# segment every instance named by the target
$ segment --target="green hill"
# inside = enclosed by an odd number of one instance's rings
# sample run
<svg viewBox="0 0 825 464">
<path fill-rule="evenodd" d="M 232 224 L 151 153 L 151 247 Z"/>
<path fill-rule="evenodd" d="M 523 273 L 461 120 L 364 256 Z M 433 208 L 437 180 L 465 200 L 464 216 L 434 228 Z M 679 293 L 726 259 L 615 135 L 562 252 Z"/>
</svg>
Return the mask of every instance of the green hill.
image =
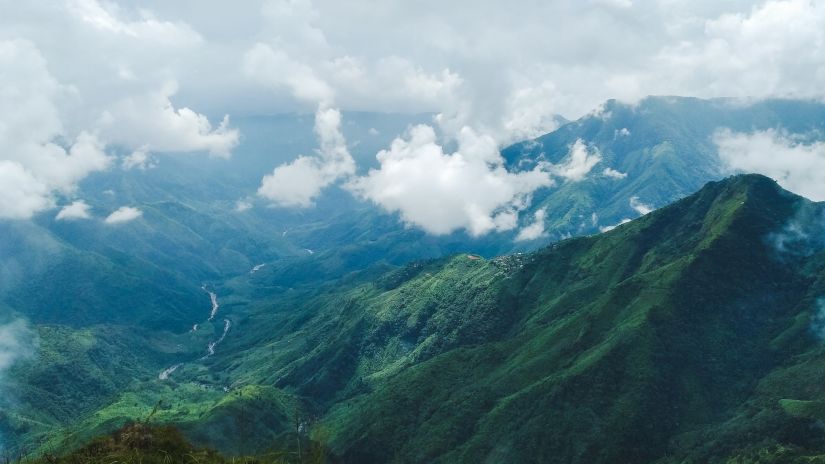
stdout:
<svg viewBox="0 0 825 464">
<path fill-rule="evenodd" d="M 331 462 L 325 450 L 315 443 L 309 442 L 300 448 L 296 446 L 263 455 L 244 457 L 225 457 L 213 450 L 206 448 L 198 448 L 189 443 L 179 430 L 170 426 L 149 426 L 143 423 L 138 422 L 128 424 L 108 435 L 96 438 L 82 447 L 67 454 L 47 454 L 41 458 L 24 461 L 33 464 L 110 464 L 114 462 L 121 463 L 162 464 L 174 463 L 209 464 L 255 464 L 263 462 L 278 464 L 305 463 L 310 464 Z M 4 462 L 14 462 L 8 459 Z"/>
<path fill-rule="evenodd" d="M 116 401 L 81 416 L 61 443 L 66 446 L 149 413 L 161 402 L 155 421 L 178 424 L 194 441 L 237 454 L 260 454 L 290 441 L 291 423 L 301 423 L 304 437 L 321 443 L 344 462 L 795 462 L 816 462 L 825 451 L 825 436 L 817 425 L 825 416 L 825 350 L 818 336 L 822 321 L 817 301 L 825 290 L 825 268 L 823 206 L 788 193 L 767 178 L 749 174 L 711 183 L 695 194 L 605 234 L 563 241 L 534 253 L 489 259 L 463 254 L 440 260 L 416 262 L 373 279 L 364 273 L 333 284 L 297 288 L 266 298 L 255 289 L 266 277 L 245 275 L 223 286 L 235 326 L 220 355 L 200 365 L 187 366 L 166 382 L 147 378 L 120 393 Z M 198 386 L 227 385 L 226 392 Z"/>
<path fill-rule="evenodd" d="M 814 140 L 823 132 L 823 104 L 771 99 L 746 105 L 726 100 L 650 97 L 632 106 L 609 100 L 601 109 L 544 136 L 502 150 L 511 169 L 528 169 L 540 162 L 563 163 L 571 144 L 581 138 L 603 157 L 589 178 L 538 191 L 521 221 L 532 222 L 532 213 L 545 207 L 547 236 L 531 242 L 513 242 L 516 231 L 473 238 L 462 232 L 433 237 L 334 187 L 321 196 L 314 208 L 298 211 L 263 208 L 236 212 L 234 199 L 249 199 L 265 170 L 314 146 L 311 123 L 292 116 L 253 118 L 233 172 L 223 160 L 189 157 L 163 158 L 157 170 L 97 173 L 78 189 L 96 219 L 64 223 L 44 214 L 31 221 L 0 221 L 0 315 L 23 315 L 39 337 L 37 355 L 21 362 L 0 379 L 0 444 L 15 450 L 71 449 L 148 414 L 160 404 L 155 421 L 176 424 L 193 441 L 235 455 L 261 454 L 294 440 L 295 417 L 303 424 L 303 439 L 314 438 L 348 461 L 558 460 L 575 462 L 723 460 L 731 456 L 800 456 L 820 450 L 814 434 L 825 399 L 818 394 L 819 332 L 825 332 L 825 317 L 817 313 L 825 249 L 821 205 L 810 203 L 757 176 L 736 177 L 698 188 L 722 175 L 711 136 L 720 126 L 743 132 L 772 128 Z M 412 118 L 388 118 L 381 136 L 352 148 L 364 167 Z M 581 237 L 639 214 L 629 200 L 635 197 L 652 208 L 672 204 L 605 234 L 563 241 L 532 253 L 518 254 L 569 236 Z M 124 203 L 140 207 L 144 216 L 128 224 L 107 227 L 100 219 Z M 353 113 L 353 139 L 366 136 L 384 117 Z M 203 285 L 218 293 L 222 310 L 214 321 L 206 321 L 211 303 Z M 214 355 L 203 359 L 207 346 L 219 338 L 226 319 L 233 327 Z M 600 174 L 607 167 L 628 175 L 620 179 Z M 159 379 L 160 372 L 179 366 L 169 378 Z"/>
</svg>

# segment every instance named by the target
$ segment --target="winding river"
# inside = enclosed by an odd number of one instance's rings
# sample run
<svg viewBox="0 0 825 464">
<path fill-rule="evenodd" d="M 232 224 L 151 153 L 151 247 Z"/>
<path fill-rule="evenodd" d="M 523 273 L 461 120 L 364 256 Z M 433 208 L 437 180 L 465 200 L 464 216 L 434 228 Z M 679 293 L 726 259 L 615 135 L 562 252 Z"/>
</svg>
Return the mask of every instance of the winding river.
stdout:
<svg viewBox="0 0 825 464">
<path fill-rule="evenodd" d="M 263 263 L 265 264 L 260 264 L 256 265 L 250 270 L 250 274 L 254 274 L 255 273 L 264 267 L 267 264 Z"/>
<path fill-rule="evenodd" d="M 215 347 L 222 342 L 225 338 L 228 332 L 231 327 L 231 321 L 228 319 L 224 319 L 224 327 L 222 335 L 217 340 L 209 342 L 207 349 L 207 354 L 199 359 L 203 360 L 215 354 Z"/>
<path fill-rule="evenodd" d="M 200 360 L 204 360 L 214 355 L 215 353 L 215 349 L 225 338 L 230 329 L 232 324 L 230 320 L 226 318 L 223 320 L 224 324 L 221 336 L 216 340 L 210 341 L 207 346 L 207 354 L 198 359 Z M 219 308 L 219 304 L 217 294 L 207 289 L 205 284 L 201 288 L 209 294 L 211 302 L 211 310 L 208 321 L 214 320 Z M 167 380 L 174 372 L 186 363 L 178 363 L 165 369 L 159 373 L 158 378 L 160 380 Z M 194 332 L 198 330 L 199 324 L 196 323 L 190 332 Z"/>
<path fill-rule="evenodd" d="M 210 317 L 209 315 L 208 321 L 212 321 L 215 317 L 219 309 L 219 305 L 216 293 L 213 292 L 207 289 L 207 288 L 204 284 L 201 288 L 209 294 L 211 302 L 212 307 L 211 308 Z"/>
<path fill-rule="evenodd" d="M 178 363 L 162 371 L 158 376 L 159 380 L 164 380 L 168 379 L 171 374 L 180 367 L 182 366 L 182 363 Z"/>
</svg>

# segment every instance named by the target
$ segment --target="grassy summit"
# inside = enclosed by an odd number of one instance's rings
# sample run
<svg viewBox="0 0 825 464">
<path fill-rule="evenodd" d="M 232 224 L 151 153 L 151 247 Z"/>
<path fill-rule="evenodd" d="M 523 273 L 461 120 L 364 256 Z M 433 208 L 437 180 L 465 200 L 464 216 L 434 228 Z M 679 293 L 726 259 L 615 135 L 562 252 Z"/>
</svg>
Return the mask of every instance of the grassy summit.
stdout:
<svg viewBox="0 0 825 464">
<path fill-rule="evenodd" d="M 6 457 L 6 462 L 25 462 L 31 464 L 109 464 L 113 463 L 132 464 L 261 464 L 265 463 L 278 464 L 305 463 L 309 464 L 329 462 L 322 448 L 312 447 L 302 450 L 285 450 L 254 457 L 225 457 L 213 450 L 196 447 L 189 443 L 177 428 L 170 426 L 151 426 L 141 423 L 130 423 L 108 435 L 96 438 L 82 447 L 64 455 L 47 454 L 39 459 L 14 461 Z"/>
</svg>

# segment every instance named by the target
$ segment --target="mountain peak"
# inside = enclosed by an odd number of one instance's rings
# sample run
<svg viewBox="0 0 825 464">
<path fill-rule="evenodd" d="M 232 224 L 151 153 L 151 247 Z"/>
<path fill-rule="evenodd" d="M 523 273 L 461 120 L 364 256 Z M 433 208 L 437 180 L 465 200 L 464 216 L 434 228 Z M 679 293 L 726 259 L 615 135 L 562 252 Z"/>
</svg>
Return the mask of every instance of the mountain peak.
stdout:
<svg viewBox="0 0 825 464">
<path fill-rule="evenodd" d="M 743 189 L 749 191 L 755 190 L 772 191 L 779 195 L 786 195 L 791 193 L 781 188 L 777 182 L 773 179 L 764 175 L 756 173 L 746 173 L 742 174 L 736 174 L 720 180 L 711 182 L 707 185 L 714 184 L 720 184 L 726 189 Z"/>
</svg>

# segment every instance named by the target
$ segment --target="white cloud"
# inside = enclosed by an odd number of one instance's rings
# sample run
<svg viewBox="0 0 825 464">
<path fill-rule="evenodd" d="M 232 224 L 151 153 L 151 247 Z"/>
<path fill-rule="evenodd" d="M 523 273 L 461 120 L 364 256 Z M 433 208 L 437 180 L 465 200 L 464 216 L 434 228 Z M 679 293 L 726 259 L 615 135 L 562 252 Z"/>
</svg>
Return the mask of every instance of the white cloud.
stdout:
<svg viewBox="0 0 825 464">
<path fill-rule="evenodd" d="M 0 218 L 15 219 L 27 219 L 37 212 L 52 207 L 53 201 L 50 188 L 37 179 L 20 164 L 12 161 L 0 160 Z"/>
<path fill-rule="evenodd" d="M 84 200 L 77 200 L 63 207 L 58 213 L 55 218 L 57 220 L 65 220 L 88 219 L 92 218 L 89 212 L 90 207 Z"/>
<path fill-rule="evenodd" d="M 625 9 L 632 8 L 633 4 L 632 0 L 591 0 L 596 5 L 614 8 Z"/>
<path fill-rule="evenodd" d="M 71 0 L 68 5 L 69 11 L 86 23 L 99 30 L 111 33 L 123 35 L 138 40 L 146 40 L 157 41 L 165 46 L 180 47 L 187 47 L 199 44 L 203 41 L 202 37 L 187 24 L 160 20 L 154 17 L 149 10 L 140 10 L 141 19 L 130 21 L 119 17 L 122 13 L 116 4 L 109 3 L 103 4 L 95 0 Z"/>
<path fill-rule="evenodd" d="M 602 174 L 606 177 L 612 178 L 615 179 L 623 179 L 627 177 L 627 173 L 624 173 L 609 167 L 606 167 L 602 172 Z"/>
<path fill-rule="evenodd" d="M 616 224 L 615 225 L 603 226 L 599 228 L 600 232 L 607 232 L 612 230 L 621 225 L 631 222 L 631 219 L 627 218 L 624 218 Z"/>
<path fill-rule="evenodd" d="M 348 105 L 373 107 L 378 106 L 385 108 L 401 107 L 414 111 L 431 111 L 442 106 L 444 102 L 451 101 L 462 80 L 458 74 L 447 68 L 430 71 L 425 70 L 408 59 L 392 55 L 365 61 L 343 53 L 326 43 L 323 34 L 298 34 L 298 37 L 309 36 L 313 38 L 307 44 L 288 43 L 281 34 L 269 42 L 257 42 L 243 54 L 243 73 L 253 82 L 264 86 L 273 92 L 286 91 L 298 101 L 331 105 L 340 95 Z"/>
<path fill-rule="evenodd" d="M 504 143 L 532 139 L 556 129 L 559 125 L 556 111 L 558 111 L 558 90 L 553 82 L 545 81 L 537 86 L 516 89 L 507 99 L 507 109 L 503 118 L 504 138 Z"/>
<path fill-rule="evenodd" d="M 177 92 L 177 82 L 168 82 L 159 90 L 142 95 L 124 98 L 113 105 L 98 121 L 101 131 L 113 142 L 123 144 L 130 147 L 138 147 L 138 151 L 175 152 L 207 151 L 212 155 L 220 157 L 230 157 L 232 149 L 239 143 L 239 131 L 229 127 L 229 119 L 226 115 L 218 127 L 213 128 L 207 117 L 194 111 L 187 107 L 175 108 L 169 98 Z"/>
<path fill-rule="evenodd" d="M 258 195 L 272 201 L 275 205 L 285 207 L 307 207 L 312 206 L 315 198 L 321 191 L 325 187 L 333 181 L 334 177 L 327 176 L 323 171 L 324 165 L 319 159 L 308 156 L 302 156 L 292 162 L 278 167 L 270 174 L 263 177 L 261 185 L 258 190 Z"/>
<path fill-rule="evenodd" d="M 323 101 L 348 110 L 441 113 L 437 123 L 445 144 L 457 140 L 463 127 L 492 138 L 499 145 L 553 128 L 555 113 L 575 119 L 608 98 L 634 101 L 648 94 L 751 97 L 782 96 L 825 98 L 825 3 L 801 0 L 752 1 L 672 0 L 665 2 L 613 0 L 534 2 L 503 6 L 498 2 L 443 2 L 425 7 L 395 0 L 387 0 L 379 6 L 326 0 L 252 1 L 241 4 L 199 3 L 196 9 L 186 2 L 74 0 L 62 2 L 0 0 L 2 37 L 19 38 L 11 48 L 35 50 L 8 59 L 8 45 L 2 45 L 0 72 L 5 88 L 20 88 L 24 97 L 0 115 L 1 123 L 15 128 L 0 135 L 0 159 L 17 163 L 15 169 L 5 164 L 6 177 L 14 169 L 29 195 L 28 207 L 0 213 L 4 217 L 26 217 L 55 203 L 55 196 L 73 188 L 85 175 L 105 164 L 97 153 L 45 171 L 28 153 L 39 151 L 67 155 L 84 131 L 89 154 L 115 142 L 134 152 L 204 151 L 226 157 L 238 142 L 237 130 L 211 123 L 205 115 L 256 114 L 301 110 Z M 315 161 L 294 162 L 313 184 L 292 200 L 304 204 L 326 179 Z M 586 164 L 570 167 L 569 174 L 577 179 L 576 169 L 593 169 Z M 546 43 L 565 43 L 565 47 L 548 47 Z"/>
<path fill-rule="evenodd" d="M 480 235 L 495 230 L 509 230 L 516 226 L 518 212 L 525 207 L 531 193 L 539 188 L 552 185 L 553 181 L 548 173 L 538 169 L 529 172 L 511 173 L 506 170 L 494 140 L 488 136 L 479 135 L 467 127 L 459 133 L 457 152 L 445 153 L 443 147 L 437 143 L 435 132 L 431 126 L 420 125 L 411 128 L 406 138 L 396 138 L 389 149 L 379 152 L 377 158 L 381 167 L 351 182 L 349 188 L 364 198 L 371 200 L 391 212 L 398 212 L 405 222 L 416 225 L 433 234 L 445 234 L 460 229 L 467 229 L 471 235 Z"/>
<path fill-rule="evenodd" d="M 534 222 L 520 230 L 515 239 L 517 241 L 525 241 L 534 240 L 546 236 L 545 229 L 545 224 L 546 210 L 544 208 L 537 210 L 534 216 Z"/>
<path fill-rule="evenodd" d="M 820 201 L 825 200 L 825 143 L 819 142 L 806 144 L 773 130 L 761 131 L 750 133 L 738 133 L 725 129 L 716 132 L 713 139 L 716 145 L 721 159 L 729 170 L 741 172 L 760 173 L 775 179 L 783 187 L 813 200 Z"/>
<path fill-rule="evenodd" d="M 570 147 L 566 161 L 552 167 L 552 172 L 556 175 L 564 178 L 569 181 L 576 182 L 583 180 L 589 173 L 595 165 L 599 163 L 602 159 L 598 149 L 595 147 L 588 147 L 583 140 L 579 139 Z"/>
<path fill-rule="evenodd" d="M 14 377 L 6 377 L 7 371 L 17 363 L 25 360 L 34 356 L 38 345 L 37 333 L 22 319 L 0 320 L 0 407 L 8 407 L 18 400 L 17 395 L 19 385 L 15 385 L 16 381 Z M 4 437 L 0 433 L 0 451 L 4 451 Z"/>
<path fill-rule="evenodd" d="M 28 326 L 25 321 L 18 319 L 11 322 L 0 324 L 0 376 L 17 361 L 32 355 L 34 346 L 35 335 Z"/>
<path fill-rule="evenodd" d="M 48 154 L 43 152 L 39 153 L 42 164 L 38 167 L 38 171 L 48 182 L 64 192 L 71 192 L 75 187 L 76 183 L 86 177 L 89 173 L 106 170 L 113 159 L 104 152 L 104 143 L 99 140 L 97 136 L 84 131 L 77 136 L 73 144 L 69 147 L 68 152 L 62 150 L 53 150 L 53 146 L 48 148 L 53 152 Z"/>
<path fill-rule="evenodd" d="M 637 196 L 634 196 L 629 199 L 629 204 L 631 208 L 641 215 L 645 215 L 653 211 L 655 208 L 641 202 Z"/>
<path fill-rule="evenodd" d="M 31 197 L 16 200 L 13 210 L 6 207 L 0 213 L 3 218 L 27 218 L 55 204 L 57 196 L 71 194 L 79 182 L 93 172 L 108 169 L 113 159 L 104 152 L 107 144 L 116 143 L 135 151 L 145 146 L 171 151 L 205 150 L 223 156 L 237 143 L 237 132 L 223 125 L 213 131 L 205 117 L 187 108 L 175 109 L 169 100 L 175 89 L 160 83 L 174 81 L 173 62 L 205 45 L 203 38 L 183 21 L 158 19 L 150 9 L 136 9 L 93 0 L 70 0 L 56 4 L 31 3 L 0 6 L 5 11 L 15 11 L 0 18 L 0 80 L 8 91 L 0 92 L 0 160 L 11 161 L 19 166 L 4 165 L 4 176 L 17 173 L 15 198 L 27 192 Z M 131 157 L 125 165 L 138 166 Z"/>
<path fill-rule="evenodd" d="M 290 207 L 309 207 L 324 188 L 338 180 L 355 174 L 355 163 L 349 152 L 341 128 L 341 114 L 337 109 L 327 108 L 321 104 L 315 114 L 315 130 L 320 146 L 314 156 L 301 156 L 292 162 L 279 166 L 270 174 L 264 177 L 257 194 L 271 201 L 277 206 Z"/>
<path fill-rule="evenodd" d="M 138 209 L 133 207 L 123 206 L 118 209 L 105 218 L 104 222 L 107 224 L 119 224 L 129 222 L 134 220 L 142 216 L 142 211 Z"/>
<path fill-rule="evenodd" d="M 122 169 L 126 170 L 137 169 L 144 170 L 153 168 L 157 166 L 156 162 L 152 159 L 151 155 L 145 147 L 136 150 L 122 159 L 121 163 Z"/>
<path fill-rule="evenodd" d="M 614 139 L 616 139 L 620 137 L 626 137 L 630 136 L 631 132 L 628 128 L 620 128 L 622 129 L 618 129 L 614 130 Z"/>
<path fill-rule="evenodd" d="M 81 97 L 77 108 L 94 108 L 97 114 L 110 103 L 128 95 L 141 95 L 169 78 L 179 82 L 186 107 L 209 109 L 208 114 L 243 112 L 248 113 L 303 108 L 286 99 L 296 87 L 305 87 L 314 104 L 322 94 L 333 93 L 341 108 L 388 111 L 429 111 L 463 115 L 455 129 L 468 125 L 502 140 L 508 130 L 523 131 L 553 113 L 576 118 L 609 97 L 633 100 L 648 94 L 719 96 L 803 95 L 822 97 L 825 80 L 823 68 L 825 4 L 803 0 L 759 1 L 669 0 L 665 2 L 611 0 L 498 3 L 485 1 L 414 5 L 397 0 L 387 0 L 379 7 L 369 4 L 354 5 L 328 0 L 251 1 L 233 5 L 202 1 L 195 9 L 185 2 L 75 0 L 55 5 L 43 1 L 15 2 L 0 0 L 8 13 L 0 21 L 4 36 L 26 37 L 40 46 L 59 77 L 77 88 Z M 261 97 L 260 84 L 270 86 L 282 76 L 293 83 L 277 84 L 280 93 Z M 546 43 L 565 43 L 565 47 L 548 47 Z M 71 37 L 74 47 L 67 47 L 65 37 Z M 245 60 L 247 52 L 260 58 Z M 513 106 L 519 95 L 529 96 Z"/>
<path fill-rule="evenodd" d="M 771 96 L 822 97 L 825 74 L 822 59 L 825 49 L 825 5 L 817 1 L 799 0 L 772 0 L 749 6 L 749 11 L 728 12 L 703 21 L 703 35 L 663 47 L 655 63 L 669 71 L 672 79 L 669 85 L 683 94 L 709 96 Z"/>
<path fill-rule="evenodd" d="M 290 57 L 284 51 L 275 49 L 267 44 L 257 43 L 246 53 L 244 59 L 244 69 L 245 73 L 261 83 L 267 85 L 276 90 L 282 87 L 288 88 L 296 98 L 313 102 L 330 102 L 333 97 L 333 91 L 325 81 L 318 77 L 314 69 L 307 65 Z"/>
<path fill-rule="evenodd" d="M 96 136 L 84 131 L 79 133 L 71 144 L 57 144 L 56 140 L 66 136 L 56 102 L 67 91 L 48 72 L 45 61 L 37 48 L 28 40 L 0 41 L 0 80 L 8 91 L 0 92 L 0 175 L 4 179 L 0 184 L 3 194 L 0 198 L 0 218 L 25 219 L 54 205 L 54 192 L 69 193 L 75 189 L 77 183 L 92 172 L 106 169 L 111 159 L 103 152 L 103 145 Z"/>
<path fill-rule="evenodd" d="M 253 206 L 254 205 L 250 202 L 246 200 L 237 200 L 235 204 L 235 206 L 234 210 L 237 212 L 242 212 L 250 210 Z"/>
</svg>

